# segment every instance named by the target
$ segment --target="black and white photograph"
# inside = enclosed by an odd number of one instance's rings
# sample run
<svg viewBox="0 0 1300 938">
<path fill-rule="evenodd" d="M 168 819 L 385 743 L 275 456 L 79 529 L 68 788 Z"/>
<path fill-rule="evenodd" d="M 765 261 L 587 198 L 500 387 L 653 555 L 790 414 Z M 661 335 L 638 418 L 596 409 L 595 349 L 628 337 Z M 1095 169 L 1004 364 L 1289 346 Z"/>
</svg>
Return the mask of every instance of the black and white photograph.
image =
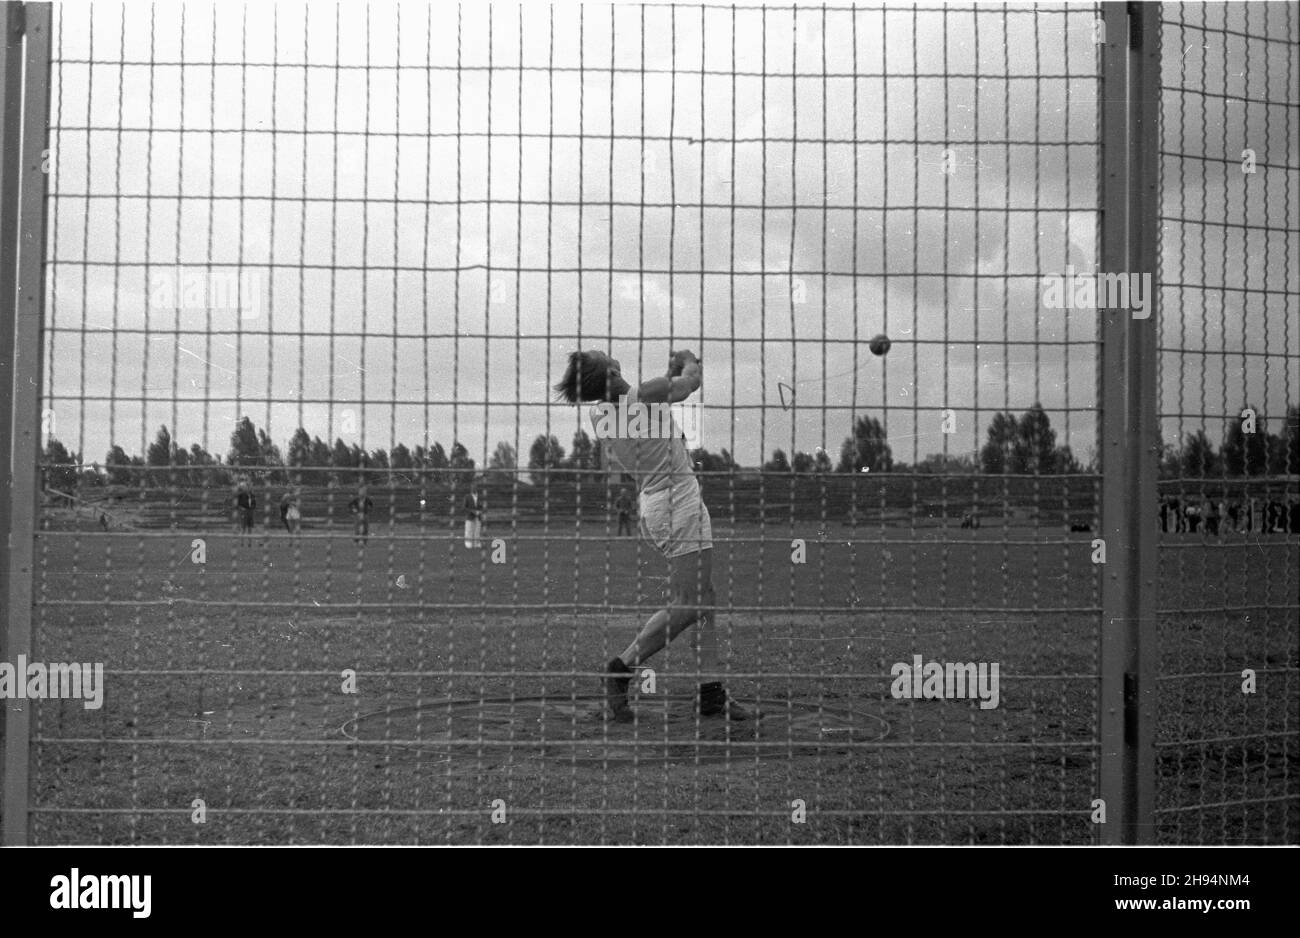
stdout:
<svg viewBox="0 0 1300 938">
<path fill-rule="evenodd" d="M 1300 844 L 1300 6 L 1293 2 L 423 2 L 156 2 L 0 3 L 0 472 L 0 827 L 5 847 L 1083 847 L 1274 847 Z M 1117 865 L 1092 902 L 1147 901 L 1146 872 L 1189 902 L 1249 904 L 1248 850 L 1231 863 Z M 55 909 L 104 907 L 87 860 L 31 900 Z"/>
</svg>

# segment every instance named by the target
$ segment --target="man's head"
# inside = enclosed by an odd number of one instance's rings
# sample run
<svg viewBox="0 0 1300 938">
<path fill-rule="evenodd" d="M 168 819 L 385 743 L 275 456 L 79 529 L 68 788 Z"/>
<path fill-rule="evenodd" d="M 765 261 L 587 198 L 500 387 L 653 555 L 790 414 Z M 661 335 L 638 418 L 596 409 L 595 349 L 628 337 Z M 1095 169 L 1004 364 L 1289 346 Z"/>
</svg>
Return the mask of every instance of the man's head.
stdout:
<svg viewBox="0 0 1300 938">
<path fill-rule="evenodd" d="M 563 377 L 553 386 L 558 398 L 569 403 L 611 401 L 627 387 L 621 376 L 621 363 L 605 352 L 590 350 L 572 352 L 569 357 L 568 364 Z"/>
</svg>

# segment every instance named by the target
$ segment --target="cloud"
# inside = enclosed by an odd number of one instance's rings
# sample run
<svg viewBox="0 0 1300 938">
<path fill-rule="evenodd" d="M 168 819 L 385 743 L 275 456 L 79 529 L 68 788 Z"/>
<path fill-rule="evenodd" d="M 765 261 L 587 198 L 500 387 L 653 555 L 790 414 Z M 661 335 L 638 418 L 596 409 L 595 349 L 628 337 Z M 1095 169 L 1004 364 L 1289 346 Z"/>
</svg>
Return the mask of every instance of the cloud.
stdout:
<svg viewBox="0 0 1300 938">
<path fill-rule="evenodd" d="M 835 449 L 856 411 L 885 415 L 905 459 L 934 445 L 929 408 L 976 400 L 982 412 L 962 425 L 974 445 L 991 410 L 1042 404 L 1055 412 L 1095 405 L 1095 320 L 1038 308 L 1042 275 L 1094 265 L 1097 108 L 1091 9 L 1071 7 L 970 11 L 376 6 L 332 8 L 277 3 L 275 31 L 246 26 L 240 8 L 177 8 L 59 7 L 53 229 L 52 317 L 62 325 L 144 322 L 145 263 L 273 265 L 267 316 L 255 322 L 178 319 L 179 343 L 205 357 L 171 370 L 132 338 L 51 375 L 55 394 L 76 398 L 82 385 L 127 397 L 141 368 L 153 410 L 190 396 L 239 397 L 286 439 L 297 419 L 324 436 L 332 409 L 362 406 L 367 446 L 459 437 L 480 457 L 503 438 L 523 449 L 537 433 L 580 419 L 550 402 L 547 389 L 565 352 L 579 344 L 614 348 L 634 374 L 657 373 L 671 346 L 696 343 L 707 361 L 705 398 L 741 461 L 754 464 L 774 446 Z M 1169 25 L 1165 84 L 1197 84 L 1203 65 L 1222 80 L 1229 99 L 1166 93 L 1166 137 L 1198 158 L 1165 162 L 1167 217 L 1163 244 L 1166 280 L 1232 287 L 1215 307 L 1205 290 L 1166 289 L 1166 336 L 1225 343 L 1234 353 L 1279 350 L 1296 315 L 1295 212 L 1295 134 L 1282 106 L 1231 98 L 1279 99 L 1295 48 L 1253 44 L 1224 40 L 1223 52 L 1187 41 L 1194 31 Z M 1164 370 L 1166 407 L 1191 412 L 1187 396 L 1275 398 L 1300 385 L 1294 356 L 1261 371 L 1228 358 L 1196 388 Z M 186 402 L 178 437 L 220 447 L 225 429 Z M 1292 229 L 1271 237 L 1211 223 L 1220 205 L 1244 222 Z M 159 62 L 216 57 L 217 68 L 113 66 L 154 56 Z M 1073 414 L 1069 443 L 1082 452 L 1093 439 L 1091 413 Z M 1276 168 L 1245 177 L 1233 163 L 1247 145 Z M 860 343 L 881 330 L 896 340 L 886 360 L 868 355 Z M 86 450 L 107 449 L 107 426 L 86 420 Z M 1293 27 L 1268 10 L 1251 27 L 1279 33 Z M 795 407 L 781 409 L 777 382 L 797 388 Z M 127 441 L 141 434 L 123 415 L 112 430 Z M 76 336 L 56 334 L 56 356 Z"/>
</svg>

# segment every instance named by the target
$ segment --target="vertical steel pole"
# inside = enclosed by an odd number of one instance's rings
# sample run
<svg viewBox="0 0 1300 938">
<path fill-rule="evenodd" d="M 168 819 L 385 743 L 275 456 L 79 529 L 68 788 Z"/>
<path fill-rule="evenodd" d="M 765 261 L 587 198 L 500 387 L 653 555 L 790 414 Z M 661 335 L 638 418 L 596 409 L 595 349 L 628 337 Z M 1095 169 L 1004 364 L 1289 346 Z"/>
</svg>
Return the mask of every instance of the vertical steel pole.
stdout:
<svg viewBox="0 0 1300 938">
<path fill-rule="evenodd" d="M 0 4 L 0 27 L 4 31 L 0 43 L 0 618 L 0 662 L 11 660 L 8 651 L 11 515 L 13 490 L 11 461 L 13 418 L 13 359 L 16 317 L 16 291 L 18 243 L 18 201 L 21 158 L 22 4 L 15 2 Z M 8 787 L 4 746 L 5 733 L 3 712 L 0 708 L 0 823 L 3 822 Z"/>
<path fill-rule="evenodd" d="M 0 26 L 3 30 L 3 39 L 0 43 L 0 610 L 7 610 L 9 545 L 12 487 L 11 460 L 13 404 L 13 360 L 16 314 L 16 290 L 18 203 L 21 158 L 22 4 L 15 2 L 0 3 Z M 0 627 L 0 661 L 8 661 L 6 630 Z"/>
<path fill-rule="evenodd" d="M 1124 311 L 1103 307 L 1099 296 L 1101 344 L 1101 397 L 1099 457 L 1102 477 L 1101 537 L 1108 550 L 1102 580 L 1101 664 L 1099 732 L 1100 736 L 1100 794 L 1105 806 L 1105 820 L 1100 829 L 1102 843 L 1123 843 L 1131 809 L 1125 786 L 1125 678 L 1128 656 L 1127 626 L 1125 621 L 1127 573 L 1130 556 L 1127 543 L 1126 467 L 1129 450 L 1124 430 L 1125 384 Z M 1128 175 L 1127 68 L 1127 10 L 1124 2 L 1102 3 L 1104 34 L 1100 80 L 1099 271 L 1121 271 L 1127 268 L 1127 219 L 1126 202 Z"/>
<path fill-rule="evenodd" d="M 1149 286 L 1147 314 L 1103 303 L 1100 288 L 1102 413 L 1101 418 L 1102 504 L 1101 531 L 1106 548 L 1102 595 L 1101 685 L 1100 689 L 1101 795 L 1107 810 L 1100 837 L 1104 843 L 1139 843 L 1153 840 L 1156 552 L 1156 286 L 1158 282 L 1159 4 L 1109 2 L 1102 4 L 1105 29 L 1101 82 L 1100 274 L 1137 275 Z"/>
<path fill-rule="evenodd" d="M 1136 693 L 1130 703 L 1135 734 L 1132 757 L 1134 812 L 1131 822 L 1132 843 L 1155 843 L 1154 810 L 1155 806 L 1158 643 L 1157 601 L 1159 565 L 1157 524 L 1158 500 L 1157 479 L 1161 444 L 1158 421 L 1158 336 L 1160 311 L 1161 4 L 1157 2 L 1130 3 L 1130 28 L 1137 33 L 1129 44 L 1130 62 L 1129 94 L 1130 114 L 1129 245 L 1132 271 L 1149 276 L 1148 317 L 1129 319 L 1129 433 L 1135 444 L 1130 455 L 1134 566 L 1131 572 L 1134 586 L 1133 635 L 1130 666 L 1136 677 Z"/>
<path fill-rule="evenodd" d="M 12 510 L 9 567 L 8 653 L 14 657 L 31 654 L 34 549 L 39 487 L 37 469 L 40 446 L 40 398 L 42 382 L 43 326 L 45 290 L 47 179 L 44 167 L 49 134 L 49 88 L 52 14 L 50 3 L 24 4 L 25 59 L 23 89 L 23 125 L 17 283 L 17 305 L 13 368 Z M 30 702 L 20 699 L 7 701 L 5 713 L 5 756 L 6 766 L 2 844 L 25 844 L 28 837 Z"/>
</svg>

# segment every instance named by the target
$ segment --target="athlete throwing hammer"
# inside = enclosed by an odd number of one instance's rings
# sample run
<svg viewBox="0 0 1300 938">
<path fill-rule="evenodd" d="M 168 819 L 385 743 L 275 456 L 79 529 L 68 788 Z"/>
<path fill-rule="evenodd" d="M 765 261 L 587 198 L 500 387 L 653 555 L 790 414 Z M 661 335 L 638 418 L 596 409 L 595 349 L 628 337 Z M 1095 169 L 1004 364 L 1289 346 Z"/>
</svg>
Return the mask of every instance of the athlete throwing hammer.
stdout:
<svg viewBox="0 0 1300 938">
<path fill-rule="evenodd" d="M 561 399 L 571 403 L 593 403 L 591 418 L 612 468 L 635 477 L 639 492 L 640 532 L 663 553 L 670 563 L 670 603 L 648 620 L 624 652 L 607 664 L 603 685 L 608 717 L 621 722 L 634 719 L 627 697 L 630 680 L 636 669 L 692 624 L 698 625 L 694 635 L 701 679 L 695 705 L 701 717 L 722 716 L 734 721 L 758 717 L 732 699 L 716 676 L 720 674 L 712 579 L 712 544 L 710 518 L 681 433 L 673 421 L 657 419 L 673 403 L 684 401 L 702 385 L 702 366 L 689 350 L 673 354 L 667 374 L 632 387 L 622 376 L 620 362 L 600 351 L 577 351 L 570 354 L 566 371 L 554 388 Z"/>
</svg>

